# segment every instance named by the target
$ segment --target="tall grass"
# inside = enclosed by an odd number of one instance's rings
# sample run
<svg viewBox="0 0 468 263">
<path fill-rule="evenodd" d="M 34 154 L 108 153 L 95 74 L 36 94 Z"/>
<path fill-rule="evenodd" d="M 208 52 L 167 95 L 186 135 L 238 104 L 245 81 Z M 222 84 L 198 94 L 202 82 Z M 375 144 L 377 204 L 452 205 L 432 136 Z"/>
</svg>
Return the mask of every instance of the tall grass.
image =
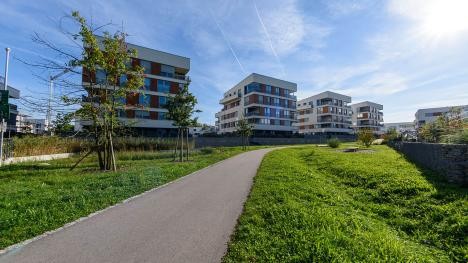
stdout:
<svg viewBox="0 0 468 263">
<path fill-rule="evenodd" d="M 13 140 L 13 156 L 16 157 L 40 155 L 64 153 L 76 153 L 87 150 L 91 142 L 89 140 L 81 138 L 65 138 L 53 136 L 39 136 L 37 137 L 31 136 L 20 137 L 15 137 Z M 116 151 L 126 152 L 149 151 L 161 151 L 173 149 L 176 144 L 176 138 L 156 138 L 134 137 L 119 137 L 114 139 L 114 147 Z M 189 145 L 192 150 L 194 147 L 194 143 L 192 140 Z"/>
</svg>

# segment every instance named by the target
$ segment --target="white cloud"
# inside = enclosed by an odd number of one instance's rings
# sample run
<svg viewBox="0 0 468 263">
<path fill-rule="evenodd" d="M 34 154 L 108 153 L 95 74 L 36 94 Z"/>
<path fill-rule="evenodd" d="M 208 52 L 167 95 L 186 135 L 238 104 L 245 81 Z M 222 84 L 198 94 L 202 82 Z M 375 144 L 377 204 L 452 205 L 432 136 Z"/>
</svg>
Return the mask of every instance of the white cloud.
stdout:
<svg viewBox="0 0 468 263">
<path fill-rule="evenodd" d="M 325 0 L 324 2 L 327 8 L 327 9 L 333 17 L 340 17 L 356 13 L 365 9 L 368 8 L 372 1 L 368 0 Z"/>
<path fill-rule="evenodd" d="M 405 78 L 398 74 L 390 72 L 380 72 L 372 75 L 367 79 L 357 86 L 349 88 L 341 89 L 340 91 L 346 94 L 357 97 L 382 96 L 393 94 L 408 89 L 407 81 Z"/>
</svg>

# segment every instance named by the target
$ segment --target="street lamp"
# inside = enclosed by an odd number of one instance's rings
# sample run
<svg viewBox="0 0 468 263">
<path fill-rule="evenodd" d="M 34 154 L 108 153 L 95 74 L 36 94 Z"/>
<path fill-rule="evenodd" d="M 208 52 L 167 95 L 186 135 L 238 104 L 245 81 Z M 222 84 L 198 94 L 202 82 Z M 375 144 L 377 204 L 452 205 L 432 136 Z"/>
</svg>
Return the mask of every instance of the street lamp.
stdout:
<svg viewBox="0 0 468 263">
<path fill-rule="evenodd" d="M 3 161 L 3 149 L 4 133 L 6 130 L 6 125 L 4 116 L 2 116 L 1 128 L 0 139 L 0 166 L 2 165 Z M 8 74 L 9 60 L 10 48 L 6 48 L 6 61 L 5 68 L 4 85 L 3 90 L 8 90 L 7 81 L 8 83 Z"/>
</svg>

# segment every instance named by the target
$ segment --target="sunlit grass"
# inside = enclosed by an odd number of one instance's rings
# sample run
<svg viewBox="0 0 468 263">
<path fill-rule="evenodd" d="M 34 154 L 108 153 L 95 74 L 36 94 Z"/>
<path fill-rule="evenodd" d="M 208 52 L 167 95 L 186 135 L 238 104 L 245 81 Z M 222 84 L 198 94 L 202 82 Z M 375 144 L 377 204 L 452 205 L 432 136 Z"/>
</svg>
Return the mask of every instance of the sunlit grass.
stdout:
<svg viewBox="0 0 468 263">
<path fill-rule="evenodd" d="M 228 262 L 437 262 L 466 261 L 468 257 L 467 235 L 468 231 L 468 190 L 447 183 L 435 174 L 421 169 L 410 163 L 393 150 L 385 146 L 372 146 L 373 153 L 344 153 L 331 148 L 309 146 L 274 151 L 266 156 L 256 177 L 254 185 L 224 260 Z M 351 145 L 346 143 L 342 148 Z"/>
</svg>

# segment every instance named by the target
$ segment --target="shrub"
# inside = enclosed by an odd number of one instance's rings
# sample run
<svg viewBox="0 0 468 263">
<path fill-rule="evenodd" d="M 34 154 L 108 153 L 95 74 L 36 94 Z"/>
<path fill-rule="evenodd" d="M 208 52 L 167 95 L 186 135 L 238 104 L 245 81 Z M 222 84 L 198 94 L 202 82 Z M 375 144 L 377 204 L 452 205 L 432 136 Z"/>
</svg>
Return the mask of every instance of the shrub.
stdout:
<svg viewBox="0 0 468 263">
<path fill-rule="evenodd" d="M 362 129 L 357 132 L 358 137 L 358 140 L 362 142 L 366 147 L 370 147 L 374 139 L 373 131 L 370 129 Z"/>
<path fill-rule="evenodd" d="M 200 151 L 202 154 L 210 154 L 214 153 L 215 149 L 211 147 L 203 147 L 205 148 L 201 148 Z"/>
<path fill-rule="evenodd" d="M 73 138 L 63 138 L 55 136 L 26 136 L 22 137 L 17 137 L 13 138 L 13 145 L 14 157 L 30 156 L 39 155 L 53 154 L 66 153 L 76 153 L 81 151 L 83 147 L 83 141 Z"/>
<path fill-rule="evenodd" d="M 468 129 L 465 129 L 453 135 L 442 135 L 441 138 L 441 142 L 445 143 L 462 144 L 468 144 Z"/>
<path fill-rule="evenodd" d="M 337 138 L 332 138 L 328 140 L 327 143 L 329 147 L 334 148 L 338 148 L 341 143 L 341 141 Z"/>
</svg>

